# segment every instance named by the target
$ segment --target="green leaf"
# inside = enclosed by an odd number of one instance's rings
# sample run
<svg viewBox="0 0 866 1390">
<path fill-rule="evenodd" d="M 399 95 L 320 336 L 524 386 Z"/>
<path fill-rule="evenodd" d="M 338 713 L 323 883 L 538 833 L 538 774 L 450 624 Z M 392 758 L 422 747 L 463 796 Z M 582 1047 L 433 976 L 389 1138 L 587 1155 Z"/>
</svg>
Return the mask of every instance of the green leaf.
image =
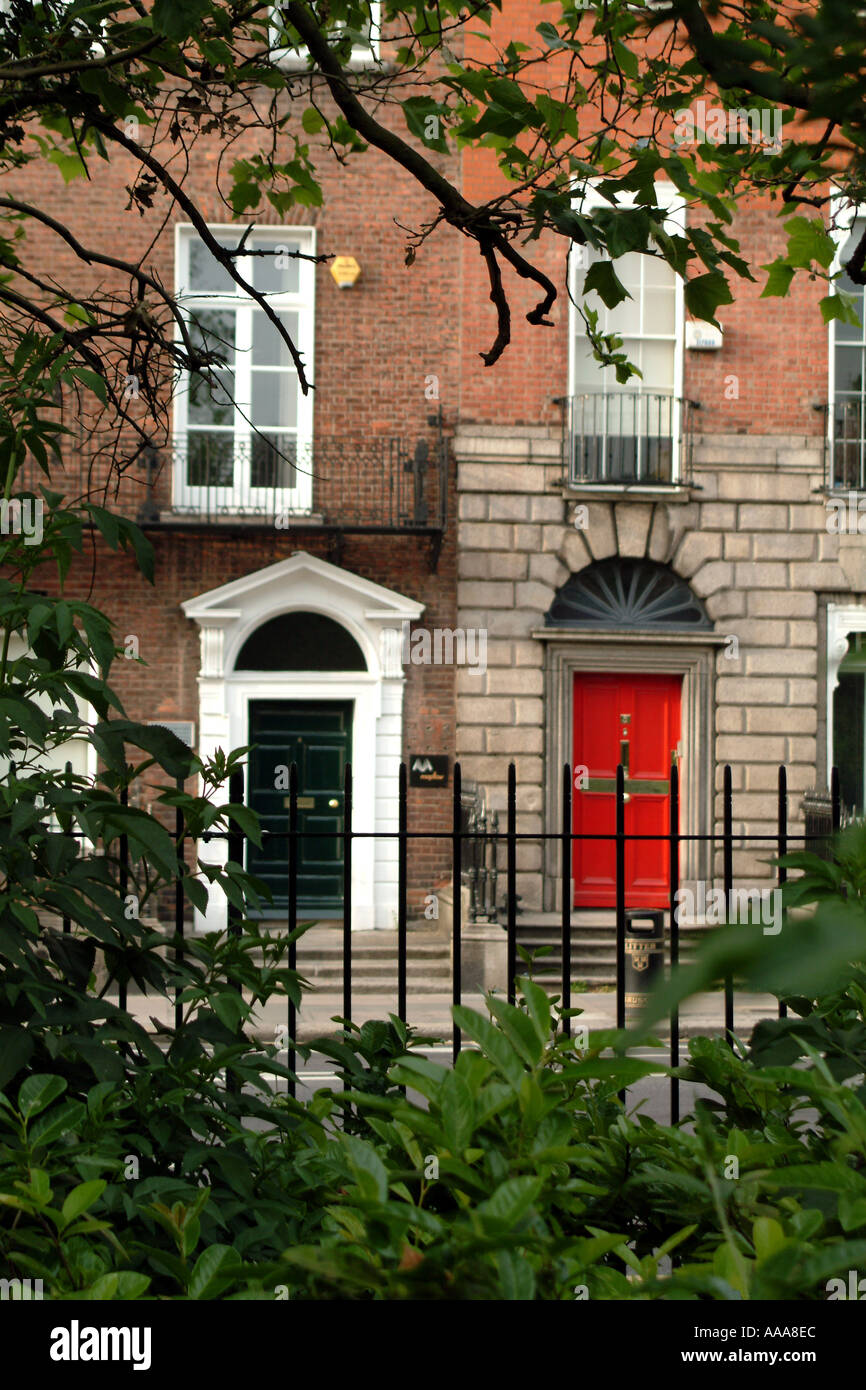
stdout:
<svg viewBox="0 0 866 1390">
<path fill-rule="evenodd" d="M 476 1012 L 462 1005 L 452 1007 L 452 1014 L 455 1021 L 466 1034 L 478 1043 L 483 1053 L 497 1068 L 518 1094 L 525 1072 L 524 1066 L 506 1037 L 486 1019 Z"/>
<path fill-rule="evenodd" d="M 508 1301 L 532 1301 L 535 1296 L 536 1283 L 534 1270 L 526 1258 L 517 1251 L 503 1249 L 498 1252 L 497 1261 L 502 1299 Z"/>
<path fill-rule="evenodd" d="M 544 1051 L 545 1041 L 540 1038 L 533 1020 L 522 1010 L 491 995 L 487 1001 L 490 1011 L 498 1021 L 503 1032 L 524 1062 L 533 1067 L 539 1062 Z"/>
<path fill-rule="evenodd" d="M 769 272 L 767 282 L 760 297 L 783 297 L 787 295 L 795 273 L 795 269 L 784 260 L 779 259 L 762 267 Z"/>
<path fill-rule="evenodd" d="M 99 1198 L 107 1185 L 104 1180 L 100 1179 L 82 1183 L 75 1187 L 68 1195 L 64 1201 L 61 1211 L 64 1225 L 69 1225 L 79 1216 L 90 1208 Z"/>
<path fill-rule="evenodd" d="M 187 1293 L 191 1299 L 202 1300 L 217 1298 L 235 1281 L 242 1267 L 242 1262 L 234 1249 L 226 1245 L 217 1244 L 208 1247 L 198 1258 L 191 1274 Z"/>
<path fill-rule="evenodd" d="M 32 1054 L 34 1046 L 34 1039 L 26 1028 L 5 1027 L 0 1030 L 0 1090 L 5 1089 L 27 1062 Z"/>
<path fill-rule="evenodd" d="M 859 1230 L 866 1226 L 866 1197 L 854 1197 L 846 1193 L 839 1197 L 838 1210 L 839 1222 L 845 1232 Z"/>
<path fill-rule="evenodd" d="M 53 164 L 59 169 L 65 183 L 69 183 L 78 178 L 87 178 L 87 167 L 78 153 L 72 153 L 57 149 L 52 149 L 47 157 L 49 162 Z M 73 375 L 77 375 L 77 370 L 73 370 Z"/>
<path fill-rule="evenodd" d="M 639 65 L 637 53 L 627 47 L 624 43 L 615 39 L 612 44 L 612 51 L 616 61 L 626 77 L 636 81 L 639 74 Z"/>
<path fill-rule="evenodd" d="M 42 1145 L 47 1145 L 78 1129 L 86 1113 L 85 1106 L 76 1100 L 69 1100 L 60 1107 L 43 1116 L 35 1124 L 29 1134 L 31 1145 L 35 1148 Z"/>
<path fill-rule="evenodd" d="M 304 110 L 301 120 L 302 127 L 305 132 L 312 135 L 317 134 L 325 127 L 325 120 L 321 113 L 315 107 L 309 107 Z"/>
<path fill-rule="evenodd" d="M 160 725 L 146 725 L 126 720 L 101 721 L 94 727 L 92 735 L 100 753 L 111 766 L 119 769 L 124 761 L 123 744 L 129 744 L 150 754 L 171 777 L 176 779 L 188 777 L 195 757 L 192 750 L 170 730 Z"/>
<path fill-rule="evenodd" d="M 226 990 L 213 996 L 210 1001 L 213 1011 L 226 1028 L 236 1033 L 245 1014 L 245 1007 L 242 999 L 235 990 Z"/>
<path fill-rule="evenodd" d="M 92 504 L 88 505 L 88 511 L 101 535 L 112 550 L 117 550 L 120 542 L 120 529 L 119 518 L 112 513 L 101 507 Z"/>
<path fill-rule="evenodd" d="M 550 1039 L 551 1029 L 551 1016 L 550 1001 L 545 991 L 529 978 L 519 977 L 517 983 L 525 1001 L 531 1018 L 535 1026 L 538 1037 L 546 1047 Z"/>
<path fill-rule="evenodd" d="M 76 367 L 69 373 L 95 394 L 102 404 L 108 404 L 107 387 L 104 378 L 88 368 Z"/>
<path fill-rule="evenodd" d="M 444 137 L 444 122 L 443 118 L 446 108 L 440 103 L 429 97 L 408 97 L 401 105 L 408 129 L 427 147 L 446 152 L 448 147 Z"/>
<path fill-rule="evenodd" d="M 809 269 L 815 261 L 826 269 L 832 264 L 835 256 L 835 244 L 822 220 L 803 216 L 794 216 L 784 224 L 788 235 L 787 260 L 793 267 Z"/>
<path fill-rule="evenodd" d="M 595 290 L 608 309 L 613 308 L 625 299 L 631 297 L 617 276 L 612 263 L 608 260 L 594 261 L 585 275 L 583 290 L 585 296 Z"/>
<path fill-rule="evenodd" d="M 89 1288 L 75 1294 L 76 1298 L 87 1300 L 112 1301 L 130 1301 L 142 1298 L 151 1284 L 151 1278 L 146 1275 L 129 1271 L 119 1271 L 100 1276 Z"/>
<path fill-rule="evenodd" d="M 819 302 L 819 306 L 825 325 L 834 320 L 838 320 L 856 327 L 862 327 L 857 298 L 849 294 L 834 292 L 822 298 Z"/>
<path fill-rule="evenodd" d="M 760 1217 L 753 1222 L 752 1234 L 756 1255 L 759 1261 L 763 1261 L 771 1256 L 782 1246 L 786 1244 L 786 1239 L 783 1228 L 778 1221 L 768 1217 Z"/>
<path fill-rule="evenodd" d="M 527 1214 L 541 1192 L 544 1184 L 542 1179 L 529 1176 L 511 1178 L 500 1184 L 491 1197 L 477 1208 L 477 1215 L 488 1229 L 494 1231 L 510 1230 L 518 1225 Z"/>
<path fill-rule="evenodd" d="M 201 18 L 207 14 L 211 8 L 210 0 L 155 0 L 150 12 L 153 29 L 174 40 L 183 40 L 196 31 Z"/>
<path fill-rule="evenodd" d="M 547 47 L 553 50 L 562 49 L 565 45 L 558 31 L 552 23 L 546 21 L 536 25 L 536 31 L 542 39 Z"/>
<path fill-rule="evenodd" d="M 351 1169 L 355 1177 L 362 1196 L 368 1200 L 380 1203 L 386 1202 L 388 1195 L 388 1173 L 373 1145 L 354 1136 L 342 1136 L 342 1145 L 347 1152 Z"/>
<path fill-rule="evenodd" d="M 67 1082 L 59 1076 L 48 1074 L 38 1074 L 27 1078 L 23 1083 L 18 1093 L 18 1109 L 25 1118 L 30 1120 L 48 1106 L 67 1089 Z"/>
<path fill-rule="evenodd" d="M 733 297 L 724 275 L 721 271 L 711 271 L 685 282 L 685 299 L 686 309 L 701 321 L 715 323 L 716 310 L 720 305 L 733 303 Z"/>
<path fill-rule="evenodd" d="M 438 1098 L 442 1120 L 445 1141 L 448 1147 L 455 1156 L 460 1156 L 469 1144 L 474 1129 L 474 1102 L 472 1093 L 463 1077 L 455 1071 L 451 1071 L 447 1075 L 441 1087 Z"/>
<path fill-rule="evenodd" d="M 640 208 L 619 209 L 604 222 L 604 231 L 608 252 L 615 259 L 632 252 L 646 248 L 650 229 L 650 218 L 648 213 Z"/>
</svg>

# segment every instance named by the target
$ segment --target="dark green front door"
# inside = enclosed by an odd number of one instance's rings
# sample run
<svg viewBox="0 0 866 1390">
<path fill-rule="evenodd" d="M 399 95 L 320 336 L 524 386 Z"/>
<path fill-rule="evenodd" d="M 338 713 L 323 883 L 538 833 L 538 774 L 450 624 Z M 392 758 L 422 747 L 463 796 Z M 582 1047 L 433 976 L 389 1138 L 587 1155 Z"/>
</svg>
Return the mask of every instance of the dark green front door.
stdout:
<svg viewBox="0 0 866 1390">
<path fill-rule="evenodd" d="M 256 746 L 250 754 L 250 805 L 259 815 L 263 831 L 282 832 L 284 837 L 265 844 L 263 851 L 249 844 L 247 869 L 270 885 L 274 896 L 274 908 L 285 913 L 288 900 L 287 861 L 288 791 L 280 769 L 298 763 L 298 824 L 303 837 L 299 839 L 298 907 L 302 912 L 333 913 L 343 909 L 343 838 L 344 769 L 351 756 L 352 702 L 259 700 L 249 703 L 249 743 Z"/>
</svg>

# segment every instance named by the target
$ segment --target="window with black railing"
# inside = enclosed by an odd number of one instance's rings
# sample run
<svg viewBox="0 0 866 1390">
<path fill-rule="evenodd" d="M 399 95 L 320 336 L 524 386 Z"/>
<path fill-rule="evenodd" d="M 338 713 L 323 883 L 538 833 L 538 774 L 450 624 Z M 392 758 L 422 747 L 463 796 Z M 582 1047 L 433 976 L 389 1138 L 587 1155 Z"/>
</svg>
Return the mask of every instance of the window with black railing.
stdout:
<svg viewBox="0 0 866 1390">
<path fill-rule="evenodd" d="M 674 395 L 672 391 L 650 390 L 596 390 L 575 394 L 563 402 L 564 458 L 568 483 L 573 486 L 592 484 L 625 484 L 668 485 L 687 481 L 690 461 L 690 403 Z"/>
<path fill-rule="evenodd" d="M 843 273 L 838 282 L 838 289 L 852 300 L 859 322 L 852 323 L 834 320 L 831 329 L 832 338 L 831 347 L 832 397 L 828 420 L 828 438 L 829 487 L 847 490 L 861 490 L 866 488 L 866 419 L 864 388 L 866 381 L 866 332 L 864 314 L 864 286 L 855 284 L 847 273 Z M 844 266 L 854 252 L 866 229 L 866 217 L 854 220 L 849 238 L 841 252 L 841 262 Z"/>
<path fill-rule="evenodd" d="M 173 506 L 187 512 L 301 511 L 310 509 L 312 494 L 310 471 L 299 466 L 299 456 L 309 451 L 312 435 L 311 400 L 304 395 L 290 350 L 274 320 L 252 296 L 244 292 L 191 228 L 179 229 L 178 293 L 192 341 L 209 363 L 205 370 L 184 374 L 174 400 Z M 261 296 L 307 362 L 311 365 L 314 303 L 314 266 L 308 258 L 314 248 L 314 233 L 308 228 L 266 228 L 248 237 L 234 265 Z M 242 229 L 226 226 L 211 229 L 221 246 L 237 249 Z"/>
<path fill-rule="evenodd" d="M 598 364 L 583 315 L 573 312 L 570 363 L 571 392 L 564 421 L 566 474 L 570 484 L 679 483 L 684 472 L 682 445 L 685 422 L 683 404 L 678 394 L 681 365 L 683 318 L 681 289 L 674 271 L 661 255 L 631 252 L 617 258 L 612 271 L 626 295 L 611 308 L 599 299 L 597 328 L 602 334 L 618 336 L 628 360 L 638 371 L 625 384 L 617 381 L 615 369 Z M 572 291 L 576 302 L 585 291 L 585 273 L 610 260 L 605 253 L 583 245 L 572 256 Z M 682 212 L 675 209 L 676 196 L 671 185 L 658 184 L 659 203 L 669 207 L 671 231 L 679 227 Z"/>
</svg>

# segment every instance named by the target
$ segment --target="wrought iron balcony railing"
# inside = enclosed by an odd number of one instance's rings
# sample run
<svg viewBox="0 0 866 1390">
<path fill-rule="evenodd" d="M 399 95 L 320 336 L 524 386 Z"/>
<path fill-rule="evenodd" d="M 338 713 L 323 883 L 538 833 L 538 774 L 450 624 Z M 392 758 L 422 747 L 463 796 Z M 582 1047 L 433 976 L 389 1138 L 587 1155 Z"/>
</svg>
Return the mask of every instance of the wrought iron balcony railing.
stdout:
<svg viewBox="0 0 866 1390">
<path fill-rule="evenodd" d="M 349 438 L 321 438 L 300 442 L 285 435 L 260 436 L 200 431 L 174 436 L 169 448 L 137 451 L 136 440 L 82 440 L 67 448 L 62 464 L 52 463 L 50 485 L 67 496 L 107 502 L 147 527 L 196 529 L 317 527 L 329 532 L 338 548 L 341 535 L 356 533 L 408 533 L 428 538 L 435 563 L 447 523 L 448 445 L 436 416 L 431 418 L 429 435 L 412 440 L 372 435 Z M 17 491 L 36 490 L 48 480 L 31 459 L 19 475 Z"/>
<path fill-rule="evenodd" d="M 394 437 L 322 438 L 302 441 L 286 437 L 193 432 L 175 436 L 170 451 L 154 454 L 146 463 L 151 493 L 141 519 L 151 523 L 171 524 L 183 520 L 209 525 L 230 520 L 257 520 L 272 526 L 276 519 L 313 518 L 327 526 L 347 531 L 415 531 L 426 534 L 445 527 L 447 492 L 447 446 L 441 434 L 412 441 Z"/>
<path fill-rule="evenodd" d="M 837 399 L 831 409 L 826 406 L 815 407 L 827 413 L 827 429 L 825 433 L 825 483 L 828 488 L 855 491 L 866 491 L 866 413 L 862 399 Z"/>
<path fill-rule="evenodd" d="M 563 455 L 568 483 L 572 485 L 683 484 L 691 481 L 693 432 L 692 415 L 698 404 L 669 393 L 650 390 L 612 390 L 592 391 L 559 399 L 563 409 Z"/>
</svg>

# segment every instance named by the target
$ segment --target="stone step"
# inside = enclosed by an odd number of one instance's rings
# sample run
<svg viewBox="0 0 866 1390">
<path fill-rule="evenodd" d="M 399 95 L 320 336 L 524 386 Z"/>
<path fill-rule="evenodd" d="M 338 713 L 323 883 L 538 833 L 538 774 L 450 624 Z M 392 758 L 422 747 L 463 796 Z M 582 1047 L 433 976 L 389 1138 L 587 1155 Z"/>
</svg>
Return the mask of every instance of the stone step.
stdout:
<svg viewBox="0 0 866 1390">
<path fill-rule="evenodd" d="M 614 911 L 600 910 L 591 914 L 579 913 L 572 916 L 571 967 L 572 980 L 595 985 L 616 985 L 616 915 Z M 517 943 L 529 952 L 547 947 L 545 954 L 535 958 L 531 967 L 533 978 L 562 980 L 561 919 L 557 913 L 534 913 L 531 920 L 518 922 Z M 680 957 L 684 962 L 691 958 L 698 940 L 707 928 L 703 924 L 680 925 Z M 669 961 L 669 930 L 665 929 L 665 958 Z M 526 966 L 518 956 L 518 973 Z"/>
<path fill-rule="evenodd" d="M 352 960 L 352 977 L 371 979 L 397 977 L 397 961 L 377 963 L 359 962 Z M 408 960 L 406 972 L 408 979 L 443 978 L 450 978 L 451 968 L 450 959 L 420 965 Z M 329 979 L 341 979 L 343 973 L 342 962 L 314 962 L 309 964 L 298 963 L 298 972 L 310 980 Z"/>
<path fill-rule="evenodd" d="M 358 961 L 397 960 L 397 945 L 396 937 L 388 943 L 381 946 L 357 945 L 352 941 L 352 961 Z M 449 944 L 420 944 L 413 942 L 410 937 L 407 944 L 407 956 L 409 960 L 428 960 L 433 961 L 449 958 L 450 948 Z M 303 941 L 298 943 L 297 954 L 299 965 L 308 958 L 318 961 L 342 961 L 344 955 L 342 944 L 322 947 L 313 947 L 305 950 Z"/>
</svg>

